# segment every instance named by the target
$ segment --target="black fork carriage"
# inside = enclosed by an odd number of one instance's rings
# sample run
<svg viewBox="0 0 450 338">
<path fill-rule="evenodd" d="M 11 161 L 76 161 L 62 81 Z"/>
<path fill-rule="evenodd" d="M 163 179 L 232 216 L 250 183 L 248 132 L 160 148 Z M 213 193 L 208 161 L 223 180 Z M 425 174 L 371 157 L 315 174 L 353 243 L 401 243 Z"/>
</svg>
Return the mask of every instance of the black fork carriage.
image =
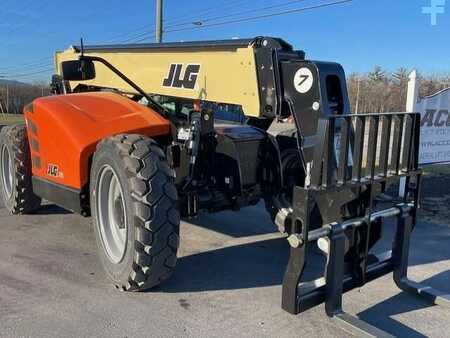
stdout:
<svg viewBox="0 0 450 338">
<path fill-rule="evenodd" d="M 393 271 L 394 281 L 399 288 L 424 296 L 436 304 L 450 305 L 450 296 L 412 281 L 407 278 L 408 258 L 411 232 L 415 228 L 419 196 L 421 173 L 418 163 L 420 124 L 420 113 L 387 113 L 378 114 L 338 115 L 319 119 L 318 129 L 319 141 L 314 150 L 313 161 L 310 167 L 309 180 L 304 187 L 295 187 L 293 200 L 294 212 L 293 230 L 288 239 L 290 246 L 290 256 L 283 283 L 282 308 L 294 315 L 324 302 L 327 315 L 336 319 L 346 329 L 359 336 L 388 336 L 390 335 L 344 312 L 342 308 L 342 294 Z M 327 258 L 323 277 L 307 282 L 302 281 L 308 255 L 308 244 L 316 240 Z M 391 250 L 381 255 L 371 254 L 370 249 L 374 242 L 372 228 L 381 227 L 386 218 L 395 218 L 395 234 Z M 375 200 L 386 188 L 396 182 L 402 187 L 399 199 L 383 209 Z M 344 196 L 358 195 L 356 217 L 346 218 L 342 210 Z M 312 230 L 311 221 L 313 209 L 319 207 L 323 226 Z M 353 245 L 349 245 L 349 239 L 353 239 Z"/>
</svg>

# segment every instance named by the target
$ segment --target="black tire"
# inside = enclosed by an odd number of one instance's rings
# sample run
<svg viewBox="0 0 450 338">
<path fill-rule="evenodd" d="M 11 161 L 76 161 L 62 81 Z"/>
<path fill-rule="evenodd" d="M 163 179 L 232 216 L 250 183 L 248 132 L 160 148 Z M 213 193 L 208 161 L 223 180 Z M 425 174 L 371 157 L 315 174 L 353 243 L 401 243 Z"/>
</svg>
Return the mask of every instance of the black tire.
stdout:
<svg viewBox="0 0 450 338">
<path fill-rule="evenodd" d="M 169 278 L 173 273 L 177 259 L 177 252 L 179 245 L 179 230 L 180 218 L 177 203 L 177 191 L 174 184 L 174 172 L 167 164 L 164 153 L 153 139 L 138 135 L 118 135 L 104 140 L 99 143 L 92 162 L 90 189 L 92 211 L 99 255 L 104 269 L 117 288 L 127 291 L 138 291 L 152 288 Z M 112 261 L 105 246 L 100 226 L 98 194 L 102 193 L 99 184 L 102 167 L 108 167 L 113 169 L 121 186 L 123 197 L 120 201 L 125 209 L 122 220 L 127 219 L 125 249 L 121 260 L 116 262 Z"/>
<path fill-rule="evenodd" d="M 32 184 L 32 168 L 30 151 L 26 127 L 25 125 L 10 125 L 2 128 L 0 132 L 0 191 L 4 205 L 9 212 L 14 215 L 34 213 L 41 205 L 41 199 L 33 193 Z M 5 172 L 6 160 L 11 164 L 10 170 L 12 173 L 11 177 Z"/>
</svg>

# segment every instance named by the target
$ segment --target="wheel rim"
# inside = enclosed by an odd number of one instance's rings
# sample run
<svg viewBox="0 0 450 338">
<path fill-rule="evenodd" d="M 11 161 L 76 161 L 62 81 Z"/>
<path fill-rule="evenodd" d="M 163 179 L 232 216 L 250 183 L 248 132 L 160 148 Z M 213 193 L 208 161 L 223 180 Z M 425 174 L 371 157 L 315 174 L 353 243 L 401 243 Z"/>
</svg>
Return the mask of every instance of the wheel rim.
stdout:
<svg viewBox="0 0 450 338">
<path fill-rule="evenodd" d="M 101 168 L 99 175 L 97 194 L 97 215 L 102 244 L 109 260 L 115 264 L 120 263 L 125 255 L 127 244 L 127 218 L 123 195 L 123 190 L 114 169 L 110 165 L 106 165 Z"/>
<path fill-rule="evenodd" d="M 12 196 L 13 190 L 14 171 L 12 158 L 11 157 L 10 152 L 6 145 L 5 144 L 2 148 L 1 154 L 2 172 L 2 181 L 5 192 L 8 199 Z"/>
</svg>

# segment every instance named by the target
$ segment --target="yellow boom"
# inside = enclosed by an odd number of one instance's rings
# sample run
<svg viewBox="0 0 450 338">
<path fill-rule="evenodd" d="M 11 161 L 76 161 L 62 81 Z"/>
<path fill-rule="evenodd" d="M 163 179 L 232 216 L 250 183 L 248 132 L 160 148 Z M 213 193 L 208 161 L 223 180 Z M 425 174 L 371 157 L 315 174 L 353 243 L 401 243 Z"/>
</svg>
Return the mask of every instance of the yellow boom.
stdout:
<svg viewBox="0 0 450 338">
<path fill-rule="evenodd" d="M 85 56 L 101 57 L 118 69 L 147 93 L 180 98 L 232 104 L 241 106 L 246 116 L 259 117 L 272 108 L 266 108 L 273 100 L 274 88 L 259 88 L 258 78 L 266 65 L 269 71 L 270 65 L 257 64 L 257 40 L 230 40 L 218 43 L 211 41 L 195 45 L 191 43 L 178 43 L 141 45 L 97 46 L 86 47 L 83 51 Z M 118 89 L 122 91 L 134 93 L 136 91 L 114 74 L 104 64 L 96 63 L 95 68 L 96 74 L 95 79 L 81 82 L 88 85 Z M 81 54 L 81 47 L 74 46 L 64 51 L 56 53 L 55 64 L 57 73 L 61 75 L 61 62 L 71 60 L 76 60 Z M 71 82 L 71 87 L 75 88 L 80 82 Z M 187 73 L 194 70 L 191 75 Z"/>
</svg>

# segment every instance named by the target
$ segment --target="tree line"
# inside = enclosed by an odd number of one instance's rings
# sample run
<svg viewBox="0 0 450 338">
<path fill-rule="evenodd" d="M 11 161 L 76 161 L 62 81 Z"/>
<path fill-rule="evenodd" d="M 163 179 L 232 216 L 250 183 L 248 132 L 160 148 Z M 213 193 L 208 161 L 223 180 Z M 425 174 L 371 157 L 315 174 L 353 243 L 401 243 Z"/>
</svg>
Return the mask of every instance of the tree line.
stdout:
<svg viewBox="0 0 450 338">
<path fill-rule="evenodd" d="M 44 83 L 27 84 L 14 81 L 0 81 L 0 114 L 22 114 L 24 106 L 31 102 L 35 99 L 42 96 L 48 96 L 50 93 L 50 88 L 48 84 Z"/>
<path fill-rule="evenodd" d="M 349 74 L 347 82 L 352 112 L 365 113 L 388 112 L 404 112 L 406 107 L 407 91 L 410 71 L 405 68 L 401 68 L 392 73 L 383 70 L 380 66 L 376 66 L 372 71 L 366 74 Z M 418 74 L 420 82 L 420 98 L 437 93 L 439 91 L 450 87 L 450 74 L 438 74 L 428 75 Z"/>
<path fill-rule="evenodd" d="M 352 112 L 366 113 L 375 112 L 401 112 L 405 110 L 408 83 L 410 70 L 401 68 L 392 73 L 384 70 L 378 65 L 371 72 L 364 74 L 350 74 L 347 79 L 347 83 L 351 108 Z M 48 84 L 42 83 L 27 84 L 11 81 L 8 82 L 4 81 L 0 83 L 0 113 L 18 114 L 22 113 L 24 106 L 40 96 L 46 96 L 50 94 L 50 88 Z M 431 95 L 443 89 L 450 87 L 450 74 L 444 74 L 424 75 L 418 74 L 421 81 L 420 92 L 421 97 Z"/>
</svg>

